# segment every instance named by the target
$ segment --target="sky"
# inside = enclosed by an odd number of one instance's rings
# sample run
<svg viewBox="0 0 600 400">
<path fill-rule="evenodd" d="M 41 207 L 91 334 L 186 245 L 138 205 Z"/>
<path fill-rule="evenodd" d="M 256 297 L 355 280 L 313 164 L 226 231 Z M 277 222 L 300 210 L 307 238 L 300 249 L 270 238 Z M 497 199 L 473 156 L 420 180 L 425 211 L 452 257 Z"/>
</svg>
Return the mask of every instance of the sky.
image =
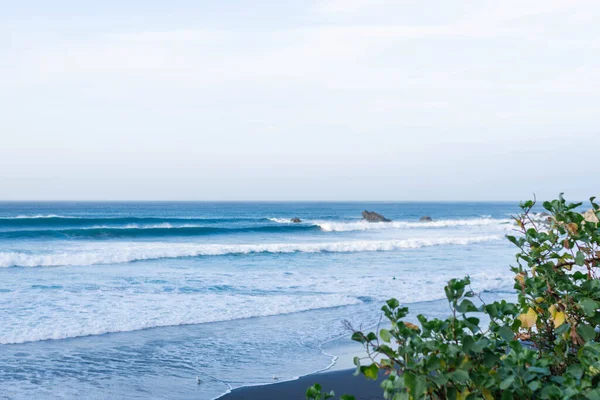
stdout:
<svg viewBox="0 0 600 400">
<path fill-rule="evenodd" d="M 598 194 L 600 134 L 600 3 L 595 0 L 460 1 L 396 0 L 226 0 L 216 1 L 184 0 L 158 1 L 3 0 L 0 16 L 0 200 L 521 200 L 533 197 L 551 198 L 564 191 L 568 199 L 584 199 Z"/>
</svg>

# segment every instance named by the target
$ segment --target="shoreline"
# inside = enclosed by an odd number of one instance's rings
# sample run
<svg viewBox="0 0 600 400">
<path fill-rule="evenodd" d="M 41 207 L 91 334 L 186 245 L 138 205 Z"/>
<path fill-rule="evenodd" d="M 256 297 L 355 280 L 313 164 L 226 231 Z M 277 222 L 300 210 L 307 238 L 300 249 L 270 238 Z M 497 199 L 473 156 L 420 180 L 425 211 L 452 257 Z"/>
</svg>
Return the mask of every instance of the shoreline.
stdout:
<svg viewBox="0 0 600 400">
<path fill-rule="evenodd" d="M 383 391 L 380 385 L 385 376 L 379 376 L 377 381 L 372 381 L 361 375 L 353 376 L 355 369 L 340 370 L 328 371 L 306 375 L 294 380 L 269 384 L 236 388 L 217 398 L 220 400 L 278 400 L 282 399 L 291 400 L 305 400 L 305 394 L 307 389 L 315 383 L 319 383 L 322 387 L 324 393 L 333 389 L 337 397 L 344 394 L 350 394 L 361 400 L 379 400 L 383 398 Z"/>
<path fill-rule="evenodd" d="M 232 389 L 211 400 L 241 400 L 245 399 L 256 400 L 278 400 L 282 399 L 299 400 L 305 400 L 305 391 L 316 382 L 320 384 L 324 393 L 334 390 L 337 399 L 341 394 L 349 394 L 355 396 L 357 400 L 368 400 L 383 399 L 383 391 L 380 387 L 380 383 L 386 376 L 380 375 L 377 381 L 371 381 L 362 375 L 354 376 L 355 368 L 353 364 L 353 356 L 362 356 L 364 350 L 361 345 L 351 340 L 349 336 L 343 335 L 320 344 L 322 354 L 332 358 L 332 362 L 325 368 L 279 382 L 258 383 Z M 411 313 L 407 320 L 417 323 L 416 315 L 424 314 L 431 318 L 444 318 L 447 314 L 442 305 L 446 303 L 445 298 L 408 304 L 411 308 Z M 509 298 L 506 293 L 498 292 L 483 292 L 482 296 L 488 301 L 492 301 Z M 380 324 L 374 324 L 362 328 L 368 331 L 373 329 Z"/>
</svg>

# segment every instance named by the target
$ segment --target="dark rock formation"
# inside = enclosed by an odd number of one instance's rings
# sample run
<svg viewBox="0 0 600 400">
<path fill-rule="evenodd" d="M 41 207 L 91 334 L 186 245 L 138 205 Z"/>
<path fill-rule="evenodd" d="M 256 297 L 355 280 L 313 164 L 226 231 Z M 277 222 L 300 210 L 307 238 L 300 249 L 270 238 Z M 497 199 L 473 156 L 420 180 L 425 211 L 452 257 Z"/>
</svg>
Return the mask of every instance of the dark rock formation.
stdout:
<svg viewBox="0 0 600 400">
<path fill-rule="evenodd" d="M 302 222 L 300 218 L 295 217 L 291 219 L 291 222 L 296 223 L 300 223 Z"/>
<path fill-rule="evenodd" d="M 391 222 L 391 220 L 386 218 L 383 216 L 375 212 L 371 212 L 366 210 L 362 212 L 363 219 L 369 222 Z"/>
<path fill-rule="evenodd" d="M 420 221 L 423 222 L 431 222 L 433 221 L 431 217 L 427 216 L 424 216 L 420 218 Z"/>
</svg>

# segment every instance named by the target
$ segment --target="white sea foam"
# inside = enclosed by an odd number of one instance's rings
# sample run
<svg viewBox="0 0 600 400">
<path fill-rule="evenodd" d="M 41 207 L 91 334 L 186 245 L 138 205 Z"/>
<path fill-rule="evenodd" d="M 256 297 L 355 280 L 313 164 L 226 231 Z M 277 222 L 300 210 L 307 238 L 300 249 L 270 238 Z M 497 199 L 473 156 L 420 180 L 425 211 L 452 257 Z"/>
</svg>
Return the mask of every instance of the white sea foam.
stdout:
<svg viewBox="0 0 600 400">
<path fill-rule="evenodd" d="M 41 219 L 54 218 L 75 219 L 79 219 L 79 217 L 68 216 L 64 216 L 53 214 L 38 214 L 34 215 L 24 215 L 10 216 L 6 216 L 0 217 L 0 219 Z"/>
<path fill-rule="evenodd" d="M 158 327 L 196 324 L 292 313 L 316 309 L 335 307 L 362 303 L 356 298 L 336 294 L 313 296 L 292 296 L 286 295 L 274 296 L 228 295 L 207 293 L 190 295 L 167 293 L 157 294 L 145 293 L 143 297 L 133 295 L 129 307 L 122 307 L 123 297 L 111 295 L 105 297 L 98 295 L 93 298 L 86 298 L 82 301 L 89 301 L 88 308 L 96 309 L 95 303 L 100 301 L 103 311 L 92 314 L 80 308 L 70 309 L 59 308 L 52 311 L 53 324 L 43 323 L 26 326 L 18 315 L 10 315 L 4 322 L 8 327 L 12 324 L 21 328 L 4 330 L 0 326 L 0 344 L 12 344 L 46 340 L 71 338 L 117 332 L 126 332 Z"/>
<path fill-rule="evenodd" d="M 420 238 L 400 240 L 332 242 L 318 243 L 235 244 L 229 245 L 219 244 L 173 243 L 138 243 L 117 243 L 98 248 L 68 250 L 43 253 L 31 253 L 12 251 L 0 252 L 0 267 L 10 267 L 14 266 L 29 267 L 81 265 L 124 263 L 141 260 L 203 256 L 214 256 L 232 254 L 271 253 L 291 253 L 300 252 L 307 253 L 330 252 L 361 252 L 390 251 L 431 246 L 456 245 L 465 245 L 502 239 L 500 235 L 487 235 L 468 237 L 446 237 Z"/>
<path fill-rule="evenodd" d="M 410 269 L 395 272 L 397 278 L 392 278 L 390 269 L 364 265 L 360 267 L 334 266 L 317 275 L 311 267 L 291 274 L 285 270 L 273 270 L 265 280 L 265 271 L 245 270 L 234 276 L 209 268 L 195 271 L 193 283 L 183 281 L 177 276 L 166 276 L 158 271 L 150 272 L 158 281 L 138 281 L 131 285 L 110 279 L 98 282 L 97 288 L 85 289 L 85 285 L 68 285 L 54 289 L 27 289 L 8 294 L 3 300 L 12 305 L 13 311 L 4 315 L 3 324 L 0 328 L 0 344 L 8 344 L 96 335 L 112 332 L 125 332 L 157 327 L 197 324 L 290 313 L 358 304 L 362 304 L 365 296 L 377 304 L 393 296 L 403 304 L 443 299 L 443 287 L 451 277 L 464 276 L 466 271 L 460 267 L 450 270 L 438 271 L 433 275 Z M 502 274 L 488 271 L 471 275 L 472 287 L 477 291 L 509 290 L 514 282 L 510 273 Z M 186 293 L 179 289 L 192 285 L 194 290 Z M 75 295 L 70 301 L 63 301 L 64 295 Z M 208 290 L 216 287 L 223 288 L 217 293 Z M 31 308 L 36 309 L 36 315 L 31 315 Z M 165 291 L 169 286 L 176 290 Z"/>
<path fill-rule="evenodd" d="M 224 273 L 219 274 L 210 268 L 195 271 L 193 283 L 182 281 L 179 276 L 165 276 L 160 272 L 150 272 L 158 281 L 143 281 L 123 287 L 121 282 L 111 279 L 100 281 L 97 288 L 88 289 L 77 284 L 56 289 L 27 289 L 7 294 L 14 297 L 2 299 L 13 305 L 13 312 L 4 314 L 4 323 L 0 328 L 0 344 L 18 343 L 104 334 L 110 332 L 125 332 L 157 327 L 207 323 L 360 304 L 365 295 L 377 304 L 393 296 L 403 304 L 443 299 L 443 287 L 450 278 L 463 275 L 467 272 L 462 268 L 438 271 L 433 275 L 410 269 L 395 272 L 397 278 L 392 278 L 390 269 L 373 266 L 350 267 L 334 266 L 318 275 L 313 269 L 296 270 L 292 275 L 285 270 L 272 270 L 266 280 L 264 271 L 246 270 L 234 276 Z M 471 275 L 472 286 L 475 291 L 510 290 L 514 282 L 512 274 L 489 271 Z M 194 285 L 194 291 L 185 293 L 180 290 L 165 291 L 164 288 Z M 63 301 L 64 295 L 77 293 L 70 301 Z M 215 287 L 226 288 L 217 294 L 208 290 Z M 31 307 L 37 311 L 31 316 Z"/>
<path fill-rule="evenodd" d="M 187 224 L 179 225 L 175 225 L 175 226 L 170 223 L 150 224 L 135 224 L 131 224 L 123 225 L 93 225 L 93 226 L 77 228 L 79 230 L 102 229 L 165 229 L 185 227 L 200 227 L 203 225 Z M 73 228 L 69 227 L 65 227 L 67 228 L 57 229 L 58 230 L 68 230 Z"/>
<path fill-rule="evenodd" d="M 460 227 L 479 226 L 507 226 L 510 220 L 506 219 L 477 218 L 476 219 L 441 220 L 426 222 L 412 222 L 404 221 L 382 222 L 373 223 L 365 221 L 353 222 L 314 221 L 313 223 L 318 226 L 324 231 L 349 231 L 372 230 L 397 229 L 430 228 Z"/>
<path fill-rule="evenodd" d="M 287 224 L 292 223 L 291 219 L 289 218 L 269 218 L 267 219 L 273 222 Z"/>
</svg>

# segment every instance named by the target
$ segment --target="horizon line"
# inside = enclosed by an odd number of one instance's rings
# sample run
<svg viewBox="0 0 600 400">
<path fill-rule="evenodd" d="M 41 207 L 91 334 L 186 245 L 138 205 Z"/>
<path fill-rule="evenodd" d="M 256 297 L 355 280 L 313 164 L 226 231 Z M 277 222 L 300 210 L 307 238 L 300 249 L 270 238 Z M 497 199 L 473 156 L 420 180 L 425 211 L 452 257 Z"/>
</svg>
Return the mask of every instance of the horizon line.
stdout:
<svg viewBox="0 0 600 400">
<path fill-rule="evenodd" d="M 166 203 L 170 202 L 193 203 L 210 203 L 208 202 L 218 203 L 299 203 L 303 202 L 308 203 L 333 203 L 337 202 L 358 203 L 362 202 L 371 203 L 460 203 L 489 202 L 504 203 L 521 202 L 527 200 L 493 200 L 489 199 L 483 200 L 468 200 L 464 199 L 454 200 L 379 200 L 367 199 L 363 200 L 349 199 L 330 199 L 326 200 L 314 199 L 295 200 L 267 199 L 254 200 L 248 199 L 235 200 L 227 199 L 195 199 L 191 200 L 163 199 L 111 199 L 109 200 L 103 199 L 18 199 L 14 200 L 0 199 L 0 203 L 33 203 L 37 202 L 41 203 L 62 202 L 114 203 L 123 202 L 147 202 Z M 536 202 L 545 201 L 538 199 Z"/>
</svg>

